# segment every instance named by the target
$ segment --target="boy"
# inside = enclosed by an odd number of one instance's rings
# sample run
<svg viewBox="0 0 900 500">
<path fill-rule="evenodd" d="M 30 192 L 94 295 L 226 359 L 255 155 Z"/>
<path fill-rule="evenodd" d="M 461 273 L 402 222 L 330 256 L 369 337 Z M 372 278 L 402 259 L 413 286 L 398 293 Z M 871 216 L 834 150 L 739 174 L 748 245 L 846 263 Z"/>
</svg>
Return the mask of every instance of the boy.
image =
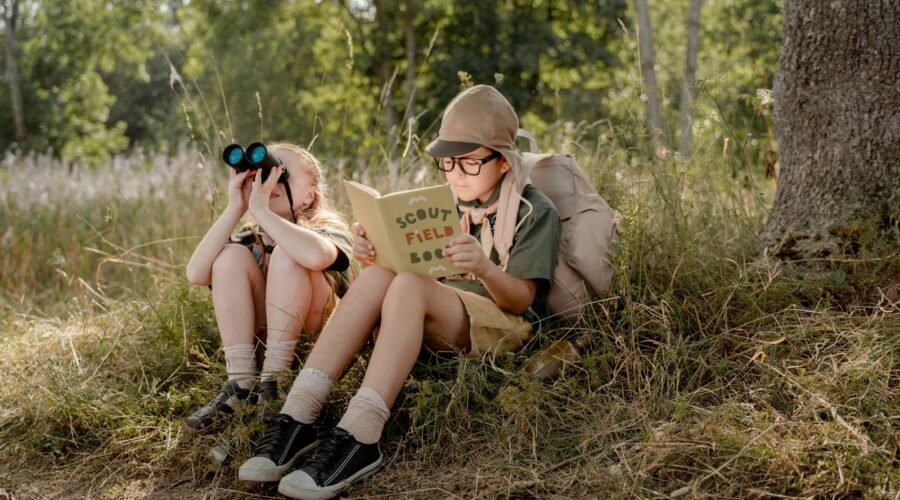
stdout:
<svg viewBox="0 0 900 500">
<path fill-rule="evenodd" d="M 280 481 L 279 492 L 293 498 L 331 498 L 351 484 L 375 473 L 383 462 L 378 441 L 396 399 L 423 348 L 473 354 L 519 349 L 533 332 L 533 323 L 548 315 L 546 299 L 552 279 L 562 223 L 551 202 L 528 182 L 515 141 L 519 121 L 510 103 L 493 87 L 481 85 L 463 91 L 446 108 L 438 138 L 426 148 L 456 194 L 462 215 L 463 234 L 450 242 L 443 256 L 469 273 L 464 277 L 437 281 L 411 273 L 396 273 L 376 265 L 365 268 L 352 285 L 320 335 L 293 386 L 281 412 L 271 424 L 257 447 L 256 455 L 240 466 L 239 477 L 251 481 Z M 377 323 L 381 328 L 362 383 L 339 423 L 319 446 L 314 422 L 330 393 L 333 382 L 363 349 Z M 371 264 L 377 250 L 365 237 L 364 227 L 354 226 L 354 258 Z M 315 448 L 315 454 L 298 469 L 285 476 L 299 456 Z"/>
</svg>

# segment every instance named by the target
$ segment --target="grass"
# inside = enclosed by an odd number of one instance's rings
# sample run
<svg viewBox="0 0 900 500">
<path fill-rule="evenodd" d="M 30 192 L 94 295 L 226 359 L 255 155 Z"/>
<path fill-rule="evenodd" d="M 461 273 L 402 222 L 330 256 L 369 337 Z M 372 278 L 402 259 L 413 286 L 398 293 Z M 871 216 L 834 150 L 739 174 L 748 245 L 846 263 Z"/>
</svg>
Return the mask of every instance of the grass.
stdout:
<svg viewBox="0 0 900 500">
<path fill-rule="evenodd" d="M 804 262 L 778 262 L 760 255 L 756 238 L 775 186 L 748 171 L 736 176 L 712 154 L 699 154 L 694 161 L 634 162 L 635 152 L 601 143 L 578 152 L 579 161 L 623 219 L 615 261 L 618 271 L 608 297 L 596 302 L 577 324 L 541 333 L 521 352 L 493 358 L 420 362 L 402 393 L 386 431 L 387 470 L 348 492 L 350 496 L 457 497 L 811 497 L 854 496 L 898 498 L 898 453 L 900 314 L 884 292 L 890 277 L 900 273 L 900 258 L 882 229 L 862 225 L 854 254 Z M 180 425 L 185 415 L 214 394 L 224 371 L 208 290 L 188 287 L 181 270 L 193 246 L 214 217 L 223 175 L 198 167 L 184 151 L 171 159 L 130 159 L 125 172 L 111 168 L 79 173 L 75 181 L 39 159 L 15 171 L 2 169 L 1 218 L 11 236 L 4 237 L 0 359 L 0 492 L 21 497 L 238 497 L 275 495 L 275 488 L 249 486 L 236 481 L 236 469 L 249 454 L 257 424 L 245 413 L 221 433 L 204 437 L 187 434 Z M 554 384 L 541 384 L 521 374 L 522 362 L 552 339 L 591 331 L 592 342 L 582 361 Z M 327 417 L 336 418 L 362 377 L 365 355 L 339 384 Z M 50 186 L 48 199 L 26 189 L 30 178 Z M 230 453 L 220 467 L 208 455 L 217 444 Z"/>
</svg>

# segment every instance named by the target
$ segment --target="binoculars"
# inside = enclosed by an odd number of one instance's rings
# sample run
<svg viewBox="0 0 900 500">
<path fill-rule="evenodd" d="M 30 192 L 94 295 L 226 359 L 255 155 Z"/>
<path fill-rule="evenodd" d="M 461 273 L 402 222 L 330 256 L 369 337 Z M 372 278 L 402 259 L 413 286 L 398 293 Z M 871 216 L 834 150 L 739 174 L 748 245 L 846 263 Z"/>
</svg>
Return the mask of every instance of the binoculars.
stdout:
<svg viewBox="0 0 900 500">
<path fill-rule="evenodd" d="M 279 158 L 269 151 L 266 145 L 260 142 L 254 142 L 245 149 L 240 144 L 232 144 L 226 147 L 223 151 L 223 158 L 226 164 L 232 168 L 238 173 L 248 170 L 253 170 L 258 169 L 262 171 L 262 181 L 266 181 L 272 169 L 279 165 L 283 165 L 283 163 Z M 285 184 L 288 178 L 288 171 L 285 169 L 278 181 Z"/>
</svg>

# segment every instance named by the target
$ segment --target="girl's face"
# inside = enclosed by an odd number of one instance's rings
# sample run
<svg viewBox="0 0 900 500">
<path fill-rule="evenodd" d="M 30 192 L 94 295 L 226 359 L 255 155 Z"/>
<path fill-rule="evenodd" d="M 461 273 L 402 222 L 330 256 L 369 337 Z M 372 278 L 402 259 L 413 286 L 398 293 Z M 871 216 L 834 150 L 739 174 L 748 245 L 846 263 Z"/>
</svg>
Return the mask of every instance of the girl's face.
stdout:
<svg viewBox="0 0 900 500">
<path fill-rule="evenodd" d="M 299 209 L 307 207 L 315 200 L 315 188 L 312 184 L 300 157 L 289 150 L 282 149 L 273 152 L 282 160 L 289 175 L 288 179 L 294 204 L 294 209 Z M 273 189 L 270 196 L 269 205 L 271 210 L 278 215 L 287 219 L 291 219 L 291 207 L 287 197 L 284 185 L 279 182 Z"/>
<path fill-rule="evenodd" d="M 495 187 L 502 177 L 510 168 L 504 157 L 500 156 L 482 164 L 479 175 L 469 175 L 465 173 L 458 163 L 450 171 L 445 173 L 447 181 L 458 197 L 464 201 L 470 201 L 477 200 L 484 203 L 493 192 Z M 460 159 L 482 159 L 492 154 L 492 150 L 482 146 L 475 150 L 458 157 Z"/>
</svg>

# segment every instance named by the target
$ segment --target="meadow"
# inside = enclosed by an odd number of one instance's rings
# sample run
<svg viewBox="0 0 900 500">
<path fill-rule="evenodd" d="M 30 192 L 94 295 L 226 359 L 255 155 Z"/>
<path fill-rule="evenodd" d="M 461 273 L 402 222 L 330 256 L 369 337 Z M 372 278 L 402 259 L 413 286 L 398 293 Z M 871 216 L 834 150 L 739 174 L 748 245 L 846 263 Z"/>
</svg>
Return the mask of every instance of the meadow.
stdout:
<svg viewBox="0 0 900 500">
<path fill-rule="evenodd" d="M 688 160 L 674 154 L 661 161 L 641 160 L 608 133 L 578 124 L 550 127 L 540 140 L 550 150 L 572 152 L 620 217 L 613 286 L 577 323 L 541 332 L 522 352 L 503 356 L 436 361 L 423 358 L 401 394 L 384 439 L 388 469 L 348 492 L 348 496 L 455 497 L 774 497 L 778 498 L 852 496 L 898 498 L 898 459 L 900 305 L 886 296 L 888 278 L 900 272 L 896 243 L 861 223 L 852 256 L 781 262 L 762 253 L 756 237 L 774 193 L 774 181 L 754 167 L 736 170 L 711 146 Z M 182 274 L 191 250 L 223 205 L 226 174 L 222 165 L 186 146 L 167 155 L 130 155 L 96 167 L 60 163 L 47 157 L 9 158 L 0 170 L 2 302 L 0 316 L 0 494 L 20 498 L 240 498 L 276 496 L 274 487 L 239 484 L 236 469 L 249 454 L 260 426 L 244 413 L 219 434 L 197 436 L 184 431 L 181 420 L 216 391 L 225 371 L 207 288 L 190 286 Z M 520 371 L 526 359 L 556 338 L 579 336 L 588 331 L 592 340 L 582 359 L 554 383 L 536 382 Z M 360 378 L 365 354 L 339 385 L 328 418 L 334 419 Z M 401 184 L 434 181 L 428 161 L 411 158 L 402 171 Z M 385 190 L 385 164 L 373 164 L 363 179 Z M 325 159 L 328 180 L 337 187 L 345 162 Z M 343 193 L 335 192 L 336 204 L 348 213 Z M 212 450 L 228 454 L 221 462 L 212 458 Z"/>
</svg>

